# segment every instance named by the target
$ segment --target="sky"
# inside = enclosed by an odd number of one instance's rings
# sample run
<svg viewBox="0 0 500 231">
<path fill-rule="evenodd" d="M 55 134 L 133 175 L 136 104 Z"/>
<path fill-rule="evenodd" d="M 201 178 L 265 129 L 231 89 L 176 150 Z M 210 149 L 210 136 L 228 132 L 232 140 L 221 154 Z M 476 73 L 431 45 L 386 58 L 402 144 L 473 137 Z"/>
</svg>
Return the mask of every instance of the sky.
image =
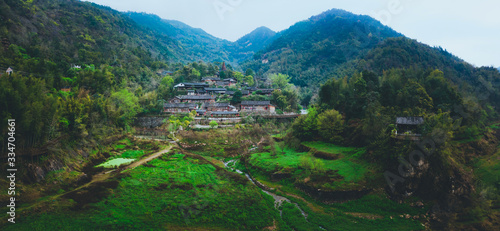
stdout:
<svg viewBox="0 0 500 231">
<path fill-rule="evenodd" d="M 261 26 L 265 26 L 275 31 L 283 31 L 298 22 L 333 8 L 346 10 L 356 14 L 369 15 L 408 37 L 432 46 L 440 46 L 455 55 L 476 66 L 491 66 L 500 67 L 500 1 L 486 0 L 468 1 L 462 0 L 326 0 L 139 0 L 86 0 L 102 5 L 108 6 L 119 11 L 134 11 L 155 14 L 165 19 L 177 20 L 196 28 L 200 28 L 214 36 L 231 41 L 234 41 Z"/>
</svg>

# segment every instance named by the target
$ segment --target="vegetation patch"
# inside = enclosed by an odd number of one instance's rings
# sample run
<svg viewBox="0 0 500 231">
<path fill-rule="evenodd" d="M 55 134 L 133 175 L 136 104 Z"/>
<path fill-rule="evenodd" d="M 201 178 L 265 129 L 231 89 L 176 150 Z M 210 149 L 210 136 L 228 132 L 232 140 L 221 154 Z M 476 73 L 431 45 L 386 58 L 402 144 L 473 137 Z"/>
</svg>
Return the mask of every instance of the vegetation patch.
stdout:
<svg viewBox="0 0 500 231">
<path fill-rule="evenodd" d="M 313 155 L 314 157 L 326 160 L 333 160 L 338 159 L 340 154 L 334 154 L 326 152 L 320 151 L 313 149 Z"/>
<path fill-rule="evenodd" d="M 291 174 L 297 183 L 304 183 L 317 188 L 332 190 L 354 188 L 365 180 L 367 173 L 371 170 L 371 165 L 358 158 L 364 153 L 364 149 L 357 148 L 341 147 L 318 142 L 319 143 L 305 143 L 309 146 L 314 149 L 310 152 L 298 152 L 290 148 L 281 146 L 278 142 L 275 147 L 275 152 L 265 152 L 252 154 L 249 159 L 249 163 L 254 167 L 268 173 Z M 319 158 L 313 153 L 320 153 L 319 155 L 327 156 L 327 158 Z M 336 160 L 330 158 L 342 156 Z"/>
<path fill-rule="evenodd" d="M 272 198 L 255 187 L 232 180 L 231 174 L 240 175 L 232 173 L 222 173 L 226 170 L 218 168 L 202 158 L 193 158 L 193 154 L 185 154 L 177 153 L 173 155 L 165 155 L 149 162 L 149 166 L 140 166 L 127 172 L 113 187 L 107 187 L 107 182 L 96 186 L 100 187 L 102 193 L 97 199 L 92 199 L 90 192 L 99 191 L 95 189 L 85 189 L 69 194 L 64 198 L 75 201 L 78 206 L 69 211 L 63 208 L 46 213 L 42 216 L 35 214 L 21 217 L 15 230 L 51 230 L 54 226 L 66 230 L 161 230 L 171 227 L 179 227 L 183 230 L 193 228 L 203 230 L 260 230 L 273 224 L 273 220 L 280 220 L 278 211 L 274 207 L 274 202 Z M 72 222 L 61 221 L 64 217 Z M 10 226 L 7 230 L 13 230 L 14 226 Z"/>
<path fill-rule="evenodd" d="M 144 150 L 129 150 L 119 155 L 123 158 L 136 159 L 141 158 L 145 154 Z"/>
</svg>

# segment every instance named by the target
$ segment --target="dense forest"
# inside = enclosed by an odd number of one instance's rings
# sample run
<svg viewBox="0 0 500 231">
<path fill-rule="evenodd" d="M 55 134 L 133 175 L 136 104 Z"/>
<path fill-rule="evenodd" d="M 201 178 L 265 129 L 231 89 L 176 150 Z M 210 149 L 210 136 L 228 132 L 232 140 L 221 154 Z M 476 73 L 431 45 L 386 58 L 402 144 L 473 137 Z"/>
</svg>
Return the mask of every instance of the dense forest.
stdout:
<svg viewBox="0 0 500 231">
<path fill-rule="evenodd" d="M 182 230 L 195 224 L 202 230 L 348 230 L 377 228 L 381 230 L 454 229 L 488 230 L 498 225 L 499 185 L 498 156 L 499 133 L 500 71 L 493 67 L 475 67 L 439 47 L 431 47 L 406 37 L 370 17 L 333 9 L 298 23 L 278 33 L 264 27 L 258 28 L 235 42 L 226 41 L 177 21 L 162 19 L 154 15 L 132 12 L 123 13 L 104 6 L 73 0 L 0 0 L 0 151 L 4 159 L 8 150 L 9 119 L 15 119 L 17 165 L 27 166 L 19 170 L 23 217 L 21 229 L 61 227 L 86 230 L 105 229 L 163 229 Z M 235 95 L 222 97 L 219 101 L 237 105 L 244 101 L 267 101 L 276 108 L 276 115 L 291 115 L 293 119 L 267 119 L 261 116 L 243 115 L 240 123 L 224 128 L 212 120 L 207 129 L 190 127 L 197 111 L 168 117 L 163 114 L 164 106 L 171 98 L 188 93 L 174 90 L 176 83 L 201 82 L 203 77 L 216 77 L 236 80 L 237 84 L 226 88 Z M 162 117 L 160 129 L 169 141 L 140 140 L 136 123 L 139 117 Z M 158 154 L 157 159 L 131 167 L 116 165 L 112 171 L 105 170 L 106 160 L 132 161 Z M 398 118 L 421 118 L 422 122 L 414 131 L 403 131 L 397 124 Z M 251 94 L 241 94 L 249 88 L 260 89 Z M 307 114 L 299 116 L 303 106 L 307 106 Z M 7 202 L 10 198 L 1 194 L 0 202 Z M 4 178 L 0 183 L 2 188 L 10 183 Z M 261 94 L 263 89 L 272 89 L 271 94 Z M 281 197 L 279 205 L 272 205 Z"/>
<path fill-rule="evenodd" d="M 278 38 L 263 50 L 255 54 L 253 60 L 244 63 L 243 66 L 254 69 L 259 74 L 264 75 L 270 73 L 278 72 L 290 75 L 294 84 L 301 86 L 313 86 L 326 80 L 344 64 L 365 54 L 386 38 L 403 36 L 370 17 L 352 14 L 346 11 L 333 9 L 296 24 L 288 29 L 277 34 Z"/>
<path fill-rule="evenodd" d="M 226 62 L 235 66 L 253 56 L 253 54 L 270 44 L 275 38 L 275 32 L 267 28 L 263 27 L 258 28 L 234 42 L 220 39 L 215 37 L 200 29 L 193 28 L 181 22 L 172 20 L 164 20 L 155 15 L 143 13 L 128 12 L 125 14 L 139 24 L 151 29 L 157 33 L 166 35 L 176 41 L 176 48 L 183 60 L 194 62 L 200 61 L 211 62 Z"/>
</svg>

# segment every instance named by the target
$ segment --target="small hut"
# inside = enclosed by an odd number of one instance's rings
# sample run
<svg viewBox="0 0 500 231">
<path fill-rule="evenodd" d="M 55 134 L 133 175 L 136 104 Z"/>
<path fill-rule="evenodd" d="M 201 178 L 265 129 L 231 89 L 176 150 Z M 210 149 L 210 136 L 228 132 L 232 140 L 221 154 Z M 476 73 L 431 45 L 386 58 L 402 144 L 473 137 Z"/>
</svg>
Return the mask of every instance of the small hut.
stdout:
<svg viewBox="0 0 500 231">
<path fill-rule="evenodd" d="M 6 71 L 7 74 L 10 75 L 13 73 L 13 70 L 10 66 Z"/>
<path fill-rule="evenodd" d="M 397 117 L 396 120 L 396 129 L 395 134 L 396 138 L 402 139 L 406 139 L 408 138 L 414 140 L 418 140 L 421 136 L 419 126 L 423 124 L 424 122 L 424 118 L 422 117 Z"/>
</svg>

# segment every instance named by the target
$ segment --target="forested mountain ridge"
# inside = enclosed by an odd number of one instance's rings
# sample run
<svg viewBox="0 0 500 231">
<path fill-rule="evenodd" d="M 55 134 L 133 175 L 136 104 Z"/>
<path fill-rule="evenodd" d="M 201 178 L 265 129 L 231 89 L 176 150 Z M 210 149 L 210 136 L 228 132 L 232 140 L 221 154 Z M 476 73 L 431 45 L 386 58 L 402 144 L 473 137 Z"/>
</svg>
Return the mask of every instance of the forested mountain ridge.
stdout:
<svg viewBox="0 0 500 231">
<path fill-rule="evenodd" d="M 356 15 L 346 11 L 333 9 L 295 24 L 288 29 L 278 33 L 276 40 L 265 49 L 257 53 L 252 60 L 243 64 L 244 68 L 252 68 L 259 74 L 263 75 L 276 72 L 285 73 L 291 76 L 294 83 L 301 86 L 314 85 L 322 82 L 341 65 L 355 59 L 361 55 L 365 54 L 379 43 L 387 38 L 404 36 L 368 16 Z"/>
<path fill-rule="evenodd" d="M 179 21 L 162 19 L 156 15 L 143 13 L 129 12 L 123 13 L 128 16 L 137 23 L 154 31 L 160 34 L 163 34 L 175 40 L 178 51 L 184 60 L 192 62 L 201 61 L 209 62 L 218 61 L 218 62 L 227 61 L 236 65 L 237 63 L 232 56 L 231 52 L 233 44 L 229 41 L 218 38 L 215 37 L 198 28 L 193 28 Z"/>
<path fill-rule="evenodd" d="M 264 27 L 260 27 L 234 42 L 218 38 L 211 35 L 201 29 L 192 27 L 176 20 L 169 20 L 163 19 L 156 15 L 144 13 L 130 12 L 124 13 L 131 18 L 137 23 L 153 30 L 160 34 L 164 34 L 177 41 L 178 48 L 181 52 L 185 60 L 193 62 L 199 61 L 212 62 L 216 61 L 221 62 L 225 61 L 235 66 L 244 61 L 252 57 L 254 53 L 264 48 L 274 40 L 276 33 L 268 28 Z"/>
<path fill-rule="evenodd" d="M 33 65 L 27 65 L 28 57 L 37 59 L 41 62 L 51 61 L 47 64 L 40 64 L 42 68 L 57 68 L 60 72 L 68 69 L 71 64 L 93 64 L 97 66 L 104 64 L 119 66 L 129 66 L 137 60 L 144 63 L 151 62 L 152 57 L 175 61 L 182 57 L 175 57 L 175 40 L 166 36 L 160 36 L 139 26 L 135 22 L 116 11 L 109 8 L 86 2 L 57 0 L 27 1 L 1 0 L 0 5 L 0 11 L 2 19 L 0 23 L 0 34 L 5 49 L 13 55 L 19 54 L 24 58 L 20 60 L 9 60 L 4 56 L 0 58 L 1 65 L 11 65 L 18 70 L 33 72 L 47 72 L 43 70 L 33 70 Z"/>
<path fill-rule="evenodd" d="M 248 34 L 242 37 L 235 42 L 239 47 L 239 52 L 251 52 L 252 54 L 259 51 L 263 49 L 277 39 L 277 33 L 266 27 L 259 27 L 254 30 Z"/>
</svg>

